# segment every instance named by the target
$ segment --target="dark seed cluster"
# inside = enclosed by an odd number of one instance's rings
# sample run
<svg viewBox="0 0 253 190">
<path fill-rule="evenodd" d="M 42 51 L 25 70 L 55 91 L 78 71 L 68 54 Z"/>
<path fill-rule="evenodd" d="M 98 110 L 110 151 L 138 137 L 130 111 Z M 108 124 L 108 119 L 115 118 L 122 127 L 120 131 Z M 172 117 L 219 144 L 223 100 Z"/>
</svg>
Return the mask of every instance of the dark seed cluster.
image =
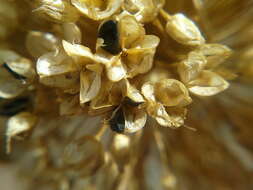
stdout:
<svg viewBox="0 0 253 190">
<path fill-rule="evenodd" d="M 121 49 L 119 41 L 119 37 L 118 26 L 117 22 L 112 20 L 107 20 L 109 21 L 104 22 L 101 26 L 99 30 L 98 37 L 103 39 L 104 41 L 104 43 L 102 47 L 104 50 L 114 55 L 115 55 L 121 52 Z"/>
</svg>

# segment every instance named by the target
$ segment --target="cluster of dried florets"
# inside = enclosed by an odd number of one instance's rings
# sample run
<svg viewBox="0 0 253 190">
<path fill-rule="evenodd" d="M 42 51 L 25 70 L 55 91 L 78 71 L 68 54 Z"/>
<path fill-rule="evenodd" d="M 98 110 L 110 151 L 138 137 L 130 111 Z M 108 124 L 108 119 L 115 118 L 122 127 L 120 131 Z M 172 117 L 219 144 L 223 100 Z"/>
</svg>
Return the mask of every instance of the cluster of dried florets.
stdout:
<svg viewBox="0 0 253 190">
<path fill-rule="evenodd" d="M 162 9 L 164 4 L 164 0 L 102 0 L 83 1 L 79 0 L 36 0 L 32 5 L 34 13 L 48 19 L 55 34 L 41 31 L 28 31 L 26 39 L 26 48 L 32 58 L 36 63 L 36 69 L 30 60 L 21 56 L 5 47 L 0 49 L 0 97 L 7 99 L 19 97 L 25 91 L 33 92 L 41 85 L 48 86 L 50 90 L 56 92 L 60 115 L 72 115 L 84 113 L 92 115 L 103 115 L 113 131 L 121 133 L 126 132 L 132 133 L 144 127 L 148 116 L 152 117 L 162 126 L 176 128 L 184 125 L 187 110 L 186 107 L 193 101 L 189 93 L 200 96 L 212 96 L 228 88 L 228 84 L 219 74 L 219 66 L 230 54 L 230 50 L 225 46 L 217 44 L 206 44 L 203 36 L 194 22 L 181 13 L 170 15 Z M 34 126 L 36 120 L 33 115 L 28 117 L 30 113 L 24 112 L 11 117 L 8 128 L 8 135 L 10 139 L 18 134 L 25 132 Z M 13 105 L 6 105 L 12 115 L 24 110 L 23 102 L 15 99 L 20 109 L 14 110 Z M 4 12 L 5 16 L 15 20 L 15 14 Z M 15 27 L 15 21 L 13 25 L 9 24 L 2 26 L 4 31 L 11 27 Z M 46 96 L 45 92 L 37 91 L 36 96 Z M 25 125 L 16 130 L 18 123 Z M 36 71 L 40 80 L 36 80 Z"/>
</svg>

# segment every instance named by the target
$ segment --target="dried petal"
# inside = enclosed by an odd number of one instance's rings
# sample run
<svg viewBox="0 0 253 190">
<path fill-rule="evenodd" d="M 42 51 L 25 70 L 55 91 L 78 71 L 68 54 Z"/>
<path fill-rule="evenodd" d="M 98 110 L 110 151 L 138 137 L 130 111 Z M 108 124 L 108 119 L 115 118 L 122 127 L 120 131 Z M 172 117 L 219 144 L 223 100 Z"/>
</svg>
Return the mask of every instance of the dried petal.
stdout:
<svg viewBox="0 0 253 190">
<path fill-rule="evenodd" d="M 28 59 L 21 56 L 14 52 L 15 51 L 1 49 L 0 52 L 0 66 L 2 63 L 2 65 L 14 78 L 18 79 L 22 79 L 24 80 L 28 78 L 29 79 L 33 79 L 35 76 L 35 71 L 33 63 Z"/>
<path fill-rule="evenodd" d="M 80 16 L 78 12 L 68 1 L 64 0 L 36 0 L 37 5 L 38 9 L 37 7 L 34 11 L 39 13 L 43 16 L 48 19 L 52 19 L 55 21 L 60 22 L 58 21 L 65 22 L 74 22 L 78 20 L 79 16 Z"/>
<path fill-rule="evenodd" d="M 130 48 L 133 44 L 135 42 L 143 37 L 144 37 L 145 33 L 144 27 L 134 18 L 136 17 L 126 14 L 122 13 L 122 15 L 119 15 L 119 23 L 120 39 L 120 43 L 122 48 Z"/>
<path fill-rule="evenodd" d="M 5 49 L 0 49 L 0 65 L 2 64 L 11 62 L 16 60 L 20 58 L 20 55 L 19 55 L 13 51 Z"/>
<path fill-rule="evenodd" d="M 178 114 L 173 115 L 175 114 L 172 113 L 172 115 L 168 114 L 168 113 L 165 108 L 162 104 L 153 102 L 149 102 L 147 109 L 148 114 L 156 119 L 156 120 L 161 126 L 175 128 L 182 126 L 183 124 L 184 117 L 182 117 L 182 114 L 179 114 L 176 112 L 174 112 Z M 178 108 L 181 109 L 183 108 Z"/>
<path fill-rule="evenodd" d="M 172 125 L 172 123 L 170 117 L 166 111 L 165 107 L 162 104 L 158 103 L 150 102 L 147 108 L 147 111 L 149 115 L 155 118 L 158 123 L 162 126 L 171 127 Z"/>
<path fill-rule="evenodd" d="M 149 82 L 146 82 L 142 87 L 142 93 L 147 100 L 153 102 L 159 102 L 163 104 L 165 106 L 183 106 L 188 105 L 192 101 L 188 93 L 187 89 L 181 82 L 174 79 L 162 79 L 162 80 L 153 84 Z"/>
<path fill-rule="evenodd" d="M 194 80 L 189 83 L 189 91 L 196 95 L 201 96 L 211 96 L 219 93 L 223 91 L 229 87 L 229 83 L 226 81 L 221 77 L 213 72 L 209 71 L 202 71 L 198 78 Z"/>
<path fill-rule="evenodd" d="M 88 102 L 93 99 L 93 98 L 97 96 L 101 87 L 101 73 L 102 69 L 99 69 L 101 70 L 97 72 L 87 71 L 82 71 L 80 74 L 80 103 L 84 103 Z"/>
<path fill-rule="evenodd" d="M 72 44 L 64 40 L 62 41 L 63 47 L 65 51 L 68 55 L 73 57 L 76 61 L 76 62 L 84 64 L 93 62 L 94 60 L 95 62 L 95 58 L 93 54 L 89 48 L 78 44 Z"/>
<path fill-rule="evenodd" d="M 121 62 L 121 59 L 118 59 L 118 60 L 112 63 L 106 65 L 107 76 L 109 80 L 113 81 L 114 82 L 120 81 L 122 79 L 126 76 L 126 70 Z"/>
<path fill-rule="evenodd" d="M 147 114 L 146 114 L 145 110 L 136 108 L 126 108 L 125 111 L 125 132 L 129 133 L 133 133 L 141 129 L 145 126 L 147 118 Z"/>
<path fill-rule="evenodd" d="M 124 96 L 129 98 L 132 102 L 139 104 L 144 102 L 145 101 L 143 97 L 139 91 L 140 90 L 137 90 L 134 86 L 130 84 L 128 80 L 124 80 L 124 85 L 125 83 L 123 90 L 123 94 Z"/>
<path fill-rule="evenodd" d="M 205 40 L 201 34 L 198 28 L 195 24 L 194 22 L 187 18 L 184 14 L 180 13 L 171 17 L 168 21 L 166 26 L 166 30 L 169 35 L 175 40 L 179 43 L 186 45 L 195 46 L 201 45 L 204 44 Z"/>
<path fill-rule="evenodd" d="M 90 108 L 94 111 L 99 112 L 99 109 L 104 110 L 111 110 L 113 107 L 114 106 L 119 104 L 119 100 L 121 100 L 120 92 L 121 94 L 121 92 L 118 87 L 119 84 L 104 79 L 103 82 L 103 84 L 100 89 L 98 96 L 97 96 L 92 100 L 90 104 Z"/>
<path fill-rule="evenodd" d="M 120 107 L 116 109 L 113 114 L 112 117 L 109 122 L 110 126 L 113 132 L 114 131 L 118 133 L 123 133 L 125 130 L 125 115 L 123 110 L 122 107 Z"/>
<path fill-rule="evenodd" d="M 153 35 L 144 35 L 143 38 L 140 39 L 131 44 L 131 49 L 127 50 L 127 52 L 142 52 L 144 50 L 149 50 L 151 51 L 156 49 L 159 44 L 160 40 L 157 36 Z"/>
<path fill-rule="evenodd" d="M 40 57 L 37 61 L 37 70 L 38 74 L 42 77 L 45 76 L 49 76 L 63 74 L 71 72 L 78 70 L 77 66 L 74 64 L 73 60 L 69 57 L 61 50 L 57 52 L 51 52 L 44 55 Z"/>
<path fill-rule="evenodd" d="M 121 81 L 117 82 L 112 82 L 112 84 L 111 88 L 108 92 L 109 96 L 108 94 L 109 98 L 110 102 L 111 102 L 115 105 L 119 105 L 121 102 L 123 98 L 122 89 L 122 85 Z"/>
<path fill-rule="evenodd" d="M 145 22 L 150 22 L 155 19 L 159 11 L 162 7 L 163 6 L 165 1 L 163 0 L 144 0 L 146 1 L 140 0 L 126 0 L 123 7 L 126 11 L 135 16 L 137 20 L 144 23 Z"/>
<path fill-rule="evenodd" d="M 221 63 L 225 61 L 231 54 L 231 49 L 230 49 L 226 46 L 218 44 L 203 44 L 205 45 L 201 46 L 199 51 L 206 57 L 207 63 L 206 68 L 212 68 L 216 67 Z"/>
<path fill-rule="evenodd" d="M 20 58 L 16 60 L 11 62 L 7 62 L 6 65 L 8 65 L 9 69 L 10 69 L 15 73 L 21 77 L 21 79 L 28 79 L 32 80 L 35 76 L 35 73 L 34 64 L 28 59 L 20 57 Z"/>
<path fill-rule="evenodd" d="M 190 97 L 187 89 L 184 85 L 183 83 L 174 79 L 163 79 L 155 84 L 155 96 L 156 100 L 163 104 L 165 106 L 185 106 L 191 103 L 191 101 L 192 101 Z"/>
<path fill-rule="evenodd" d="M 117 11 L 119 10 L 123 0 L 105 0 L 107 1 L 99 0 L 84 0 L 86 1 L 80 0 L 71 0 L 71 3 L 82 13 L 88 17 L 95 20 L 100 20 L 108 18 L 112 15 Z"/>
<path fill-rule="evenodd" d="M 62 28 L 63 26 L 63 29 L 64 39 L 69 42 L 75 44 L 75 43 L 80 44 L 82 39 L 82 36 L 80 28 L 74 23 L 63 23 Z"/>
<path fill-rule="evenodd" d="M 80 87 L 79 86 L 80 77 L 79 76 L 79 71 L 75 72 L 71 72 L 57 75 L 47 76 L 41 76 L 40 79 L 40 83 L 41 83 L 47 86 L 52 87 L 61 88 L 69 91 L 78 92 Z"/>
<path fill-rule="evenodd" d="M 26 39 L 26 47 L 28 51 L 33 57 L 37 58 L 49 52 L 52 52 L 57 50 L 57 46 L 59 45 L 59 41 L 53 34 L 41 32 L 35 31 L 30 31 L 27 36 Z"/>
<path fill-rule="evenodd" d="M 128 77 L 131 78 L 139 74 L 143 74 L 148 72 L 152 68 L 154 59 L 154 55 L 157 47 L 159 43 L 159 38 L 153 35 L 145 35 L 143 39 L 139 40 L 135 43 L 134 42 L 133 48 L 126 50 L 127 56 L 124 60 L 124 63 L 127 65 L 128 69 Z"/>
<path fill-rule="evenodd" d="M 174 127 L 179 127 L 184 125 L 184 121 L 186 117 L 187 111 L 187 109 L 185 108 L 171 107 L 167 107 L 166 110 L 170 117 Z"/>
<path fill-rule="evenodd" d="M 21 80 L 15 78 L 11 72 L 1 65 L 0 68 L 0 97 L 5 98 L 13 98 L 18 96 L 19 95 L 26 89 L 27 85 Z"/>
<path fill-rule="evenodd" d="M 155 102 L 156 101 L 155 96 L 155 91 L 154 84 L 150 83 L 151 82 L 147 82 L 143 84 L 141 91 L 144 96 L 147 100 Z"/>
<path fill-rule="evenodd" d="M 206 60 L 204 56 L 200 53 L 196 52 L 191 52 L 186 60 L 184 60 L 178 64 L 178 72 L 180 76 L 180 79 L 185 83 L 187 83 L 196 78 L 199 74 L 204 68 L 206 64 Z"/>
<path fill-rule="evenodd" d="M 37 117 L 32 114 L 28 112 L 22 112 L 12 117 L 8 120 L 6 133 L 7 141 L 7 152 L 10 153 L 11 149 L 11 142 L 12 138 L 19 137 L 23 136 L 25 133 L 27 136 L 27 132 L 28 132 L 35 126 L 37 121 Z"/>
</svg>

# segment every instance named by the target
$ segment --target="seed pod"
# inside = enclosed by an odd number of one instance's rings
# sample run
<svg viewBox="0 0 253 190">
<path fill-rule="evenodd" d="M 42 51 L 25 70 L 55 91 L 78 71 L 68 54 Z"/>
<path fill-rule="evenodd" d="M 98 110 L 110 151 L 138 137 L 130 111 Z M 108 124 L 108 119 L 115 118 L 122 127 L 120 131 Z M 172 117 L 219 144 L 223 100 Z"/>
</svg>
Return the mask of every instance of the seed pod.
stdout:
<svg viewBox="0 0 253 190">
<path fill-rule="evenodd" d="M 119 133 L 123 133 L 125 129 L 125 118 L 124 113 L 122 108 L 118 108 L 120 109 L 117 109 L 112 118 L 109 122 L 110 124 L 111 129 L 116 132 Z"/>
<path fill-rule="evenodd" d="M 154 92 L 156 100 L 163 104 L 165 106 L 173 107 L 174 106 L 178 106 L 180 107 L 185 106 L 191 103 L 192 101 L 190 97 L 187 89 L 185 85 L 179 81 L 174 79 L 165 79 L 158 82 L 154 85 Z"/>
<path fill-rule="evenodd" d="M 207 63 L 205 67 L 209 69 L 210 69 L 214 68 L 218 66 L 226 60 L 232 53 L 231 49 L 230 49 L 226 46 L 218 44 L 204 44 L 204 45 L 200 47 L 199 52 L 203 54 L 203 56 L 205 56 Z"/>
<path fill-rule="evenodd" d="M 190 92 L 198 96 L 212 96 L 217 94 L 223 91 L 229 87 L 229 83 L 227 81 L 217 74 L 211 71 L 205 70 L 200 73 L 200 74 L 196 79 L 190 82 L 189 81 L 188 87 Z"/>
<path fill-rule="evenodd" d="M 207 62 L 206 59 L 201 53 L 193 51 L 194 52 L 189 53 L 188 57 L 184 60 L 179 63 L 178 66 L 178 71 L 181 81 L 185 83 L 189 83 L 192 80 L 196 79 L 196 78 L 205 67 Z"/>
<path fill-rule="evenodd" d="M 193 46 L 198 46 L 204 44 L 205 40 L 202 35 L 198 28 L 193 21 L 189 19 L 183 14 L 179 13 L 171 17 L 171 19 L 167 22 L 166 29 L 167 33 L 175 40 L 179 43 L 186 45 Z"/>
<path fill-rule="evenodd" d="M 4 101 L 4 100 L 0 100 L 1 102 L 3 101 L 3 103 L 1 103 L 0 108 L 0 115 L 3 116 L 12 116 L 22 111 L 23 111 L 29 107 L 30 99 L 27 97 L 21 97 L 19 98 L 5 102 Z"/>
<path fill-rule="evenodd" d="M 104 50 L 114 55 L 115 55 L 121 52 L 121 48 L 119 43 L 119 39 L 118 24 L 117 22 L 112 20 L 108 20 L 101 25 L 99 30 L 98 37 L 103 39 L 104 41 L 102 47 Z"/>
</svg>

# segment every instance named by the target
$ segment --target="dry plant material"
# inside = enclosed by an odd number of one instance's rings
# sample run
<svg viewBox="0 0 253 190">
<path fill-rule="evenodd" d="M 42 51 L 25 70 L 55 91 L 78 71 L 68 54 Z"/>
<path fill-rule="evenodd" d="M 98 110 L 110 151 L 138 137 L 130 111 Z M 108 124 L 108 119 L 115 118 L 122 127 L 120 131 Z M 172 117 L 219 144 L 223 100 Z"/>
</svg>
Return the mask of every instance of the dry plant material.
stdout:
<svg viewBox="0 0 253 190">
<path fill-rule="evenodd" d="M 151 154 L 147 149 L 153 146 L 153 140 L 157 141 L 159 150 L 152 150 L 155 154 L 159 153 L 164 163 L 166 159 L 166 149 L 161 145 L 163 135 L 160 131 L 169 130 L 161 127 L 176 129 L 185 125 L 187 114 L 197 115 L 187 109 L 194 100 L 196 105 L 203 100 L 194 96 L 204 97 L 217 95 L 229 88 L 228 78 L 234 78 L 235 74 L 224 63 L 232 54 L 231 49 L 217 42 L 211 43 L 205 31 L 198 27 L 201 17 L 204 13 L 199 12 L 192 15 L 186 11 L 178 12 L 167 10 L 168 4 L 165 0 L 40 0 L 31 1 L 23 0 L 21 2 L 0 0 L 0 99 L 0 116 L 8 117 L 6 130 L 7 152 L 11 152 L 11 140 L 31 135 L 28 141 L 31 160 L 37 164 L 33 180 L 46 186 L 61 190 L 80 189 L 84 188 L 93 189 L 99 185 L 108 189 L 132 189 L 141 188 L 147 176 L 135 176 L 136 170 L 145 170 L 141 167 L 156 160 L 146 160 L 146 155 Z M 168 166 L 158 166 L 166 170 L 162 177 L 166 187 L 173 189 L 175 175 L 170 174 Z M 94 179 L 99 178 L 95 185 L 93 181 L 86 179 L 93 175 L 97 175 Z M 179 158 L 179 167 L 183 167 L 184 158 Z M 196 9 L 200 7 L 199 1 L 194 1 Z M 21 11 L 20 4 L 26 7 L 27 11 Z M 244 59 L 249 60 L 247 53 L 241 55 Z M 38 117 L 42 122 L 35 128 Z M 112 177 L 110 181 L 104 179 L 106 175 Z M 252 75 L 250 68 L 246 75 Z M 68 126 L 68 119 L 74 119 Z M 179 146 L 176 142 L 171 148 Z M 241 70 L 246 66 L 240 65 Z M 129 180 L 132 185 L 127 186 Z"/>
<path fill-rule="evenodd" d="M 18 114 L 14 116 L 13 116 L 8 120 L 6 132 L 7 142 L 7 153 L 10 153 L 11 149 L 11 140 L 14 138 L 21 139 L 27 136 L 28 132 L 31 131 L 36 124 L 37 120 L 37 117 L 28 112 L 22 112 Z"/>
</svg>

